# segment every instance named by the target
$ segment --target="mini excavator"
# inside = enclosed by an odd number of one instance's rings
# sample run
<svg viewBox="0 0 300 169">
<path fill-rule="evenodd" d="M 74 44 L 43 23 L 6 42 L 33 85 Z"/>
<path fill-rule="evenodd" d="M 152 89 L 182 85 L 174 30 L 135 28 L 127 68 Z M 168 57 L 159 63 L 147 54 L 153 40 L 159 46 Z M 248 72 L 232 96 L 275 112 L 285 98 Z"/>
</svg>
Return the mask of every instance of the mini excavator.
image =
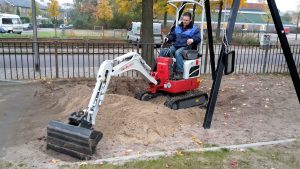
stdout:
<svg viewBox="0 0 300 169">
<path fill-rule="evenodd" d="M 50 121 L 47 130 L 48 134 L 47 141 L 47 148 L 53 149 L 83 159 L 93 154 L 97 142 L 102 138 L 102 133 L 90 129 L 95 125 L 97 112 L 98 112 L 103 100 L 112 76 L 113 77 L 128 71 L 133 70 L 140 72 L 149 83 L 148 89 L 137 93 L 134 97 L 143 101 L 147 101 L 160 95 L 164 95 L 168 94 L 169 96 L 165 104 L 168 107 L 175 110 L 189 107 L 205 105 L 207 104 L 208 96 L 206 93 L 197 90 L 201 84 L 199 66 L 200 58 L 185 60 L 183 78 L 181 79 L 174 79 L 173 68 L 173 58 L 169 57 L 157 57 L 156 62 L 156 71 L 151 71 L 151 69 L 138 53 L 132 52 L 118 57 L 113 60 L 106 60 L 101 64 L 97 74 L 97 81 L 90 100 L 87 109 L 77 112 L 72 113 L 69 119 L 69 125 L 58 121 Z"/>
<path fill-rule="evenodd" d="M 207 93 L 198 90 L 201 84 L 200 73 L 200 65 L 202 55 L 199 51 L 199 46 L 202 47 L 202 41 L 197 49 L 186 51 L 184 57 L 184 70 L 182 79 L 174 78 L 174 63 L 177 60 L 171 56 L 167 57 L 158 56 L 156 59 L 156 68 L 152 70 L 138 53 L 132 52 L 123 55 L 111 60 L 106 60 L 101 64 L 96 77 L 97 80 L 87 108 L 81 111 L 72 113 L 69 117 L 67 124 L 56 120 L 51 120 L 47 127 L 47 149 L 51 149 L 81 159 L 90 159 L 95 152 L 97 144 L 101 139 L 103 134 L 93 128 L 96 122 L 96 117 L 100 107 L 104 99 L 105 94 L 108 88 L 111 77 L 116 76 L 125 72 L 133 70 L 140 72 L 149 83 L 148 89 L 138 92 L 135 96 L 135 98 L 143 101 L 147 101 L 161 95 L 168 95 L 165 105 L 173 110 L 198 106 L 203 106 L 207 108 L 203 126 L 205 128 L 210 128 L 213 113 L 223 73 L 226 75 L 232 73 L 234 69 L 234 62 L 235 58 L 234 51 L 228 51 L 228 45 L 231 39 L 240 0 L 235 0 L 232 6 L 228 25 L 226 30 L 220 55 L 217 70 L 215 67 L 213 48 L 210 10 L 209 1 L 199 0 L 200 1 L 188 0 L 169 0 L 167 3 L 176 8 L 176 18 L 172 30 L 177 24 L 184 8 L 186 4 L 199 5 L 202 9 L 202 19 L 201 36 L 203 37 L 204 10 L 206 12 L 208 37 L 210 53 L 210 59 L 212 71 L 213 83 L 212 89 L 209 98 Z M 289 56 L 290 52 L 283 46 L 285 54 L 298 97 L 300 92 L 300 82 L 295 65 L 293 58 Z M 268 0 L 269 6 L 271 10 L 272 14 L 278 14 L 276 5 L 274 1 Z M 285 43 L 286 36 L 283 37 L 279 36 L 282 43 Z M 179 8 L 173 3 L 182 3 Z M 273 16 L 274 21 L 280 16 Z M 283 30 L 282 23 L 278 30 Z M 195 7 L 193 12 L 195 16 Z M 275 22 L 275 25 L 279 23 Z"/>
</svg>

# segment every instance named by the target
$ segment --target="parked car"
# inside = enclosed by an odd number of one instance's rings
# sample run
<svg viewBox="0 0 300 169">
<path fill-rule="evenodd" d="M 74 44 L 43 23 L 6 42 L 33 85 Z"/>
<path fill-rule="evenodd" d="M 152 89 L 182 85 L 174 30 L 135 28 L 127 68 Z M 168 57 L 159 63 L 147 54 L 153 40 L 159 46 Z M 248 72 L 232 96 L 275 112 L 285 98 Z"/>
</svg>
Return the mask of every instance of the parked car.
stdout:
<svg viewBox="0 0 300 169">
<path fill-rule="evenodd" d="M 18 15 L 8 14 L 2 14 L 4 13 L 0 14 L 0 27 L 1 27 L 8 33 L 14 33 L 21 34 L 23 30 L 22 22 L 21 21 L 19 16 Z"/>
<path fill-rule="evenodd" d="M 65 25 L 67 24 L 62 24 L 58 27 L 61 29 L 72 29 L 73 28 L 73 24 Z"/>
<path fill-rule="evenodd" d="M 29 30 L 33 29 L 33 27 L 32 23 L 24 23 L 23 26 L 23 30 Z"/>
<path fill-rule="evenodd" d="M 289 34 L 290 32 L 290 28 L 288 27 L 284 27 L 284 30 L 286 34 Z"/>
<path fill-rule="evenodd" d="M 140 43 L 141 37 L 141 22 L 132 22 L 132 26 L 130 31 L 128 31 L 127 35 L 127 39 L 129 43 Z M 153 30 L 154 38 L 154 42 L 158 48 L 159 48 L 163 41 L 163 37 L 161 29 L 162 26 L 161 23 L 153 23 Z"/>
<path fill-rule="evenodd" d="M 5 28 L 0 27 L 0 33 L 5 33 L 7 32 L 3 29 Z"/>
</svg>

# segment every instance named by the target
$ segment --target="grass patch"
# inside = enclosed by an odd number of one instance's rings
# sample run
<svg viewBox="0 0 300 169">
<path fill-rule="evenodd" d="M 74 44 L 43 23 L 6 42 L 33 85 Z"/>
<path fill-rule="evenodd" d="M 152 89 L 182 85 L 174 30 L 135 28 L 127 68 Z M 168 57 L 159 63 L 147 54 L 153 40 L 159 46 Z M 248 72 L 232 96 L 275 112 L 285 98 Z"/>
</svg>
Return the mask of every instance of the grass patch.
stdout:
<svg viewBox="0 0 300 169">
<path fill-rule="evenodd" d="M 203 146 L 203 148 L 218 147 L 220 145 L 214 144 L 204 143 Z"/>
<path fill-rule="evenodd" d="M 67 165 L 63 165 L 59 166 L 59 169 L 71 169 L 71 166 Z"/>
<path fill-rule="evenodd" d="M 77 31 L 72 31 L 74 30 L 66 31 L 64 34 L 60 31 L 62 30 L 57 29 L 57 33 L 55 36 L 55 32 L 54 30 L 50 31 L 38 31 L 37 37 L 40 38 L 51 38 L 66 39 L 73 38 L 80 39 L 102 39 L 107 40 L 105 39 L 116 40 L 126 40 L 126 37 L 117 36 L 115 37 L 110 35 L 100 36 L 96 34 L 89 33 L 83 34 L 85 33 L 77 33 Z M 25 33 L 20 34 L 16 34 L 2 33 L 1 35 L 0 33 L 0 38 L 12 38 L 10 39 L 17 38 L 32 38 L 33 36 L 33 34 L 23 34 Z M 91 30 L 90 32 L 92 32 Z"/>
<path fill-rule="evenodd" d="M 4 34 L 0 34 L 0 38 L 31 38 L 34 36 L 31 34 L 10 34 L 6 33 Z M 55 32 L 53 31 L 48 31 L 46 32 L 38 32 L 37 36 L 39 37 L 37 38 L 54 38 L 55 36 Z M 61 33 L 57 33 L 58 37 L 60 34 Z"/>
<path fill-rule="evenodd" d="M 29 38 L 33 37 L 29 35 L 24 35 L 20 34 L 22 35 L 16 34 L 10 34 L 4 33 L 6 34 L 0 34 L 0 38 Z"/>
<path fill-rule="evenodd" d="M 85 165 L 78 167 L 81 169 L 163 169 L 161 168 L 180 169 L 184 168 L 187 169 L 196 169 L 200 168 L 207 169 L 234 168 L 252 169 L 255 168 L 278 168 L 293 169 L 300 168 L 300 142 L 295 142 L 290 145 L 277 146 L 271 147 L 259 148 L 249 148 L 243 151 L 232 151 L 228 149 L 222 149 L 219 151 L 201 152 L 193 153 L 183 152 L 179 154 L 175 155 L 171 157 L 161 157 L 157 159 L 153 160 L 143 161 L 138 161 L 128 162 L 122 165 L 103 164 L 91 165 Z"/>
<path fill-rule="evenodd" d="M 0 160 L 0 169 L 5 169 L 9 168 L 13 166 L 13 164 L 9 162 L 1 162 Z"/>
<path fill-rule="evenodd" d="M 162 157 L 158 159 L 154 160 L 144 161 L 139 161 L 129 162 L 122 165 L 113 165 L 109 164 L 99 165 L 86 165 L 80 166 L 80 169 L 150 169 L 148 168 L 155 169 L 167 168 L 178 169 L 186 168 L 193 169 L 198 169 L 200 165 L 202 169 L 203 168 L 206 169 L 205 168 L 209 169 L 216 168 L 222 168 L 223 164 L 223 160 L 232 152 L 226 151 L 216 151 L 212 152 L 189 153 L 183 152 L 183 155 L 177 155 L 170 157 Z"/>
</svg>

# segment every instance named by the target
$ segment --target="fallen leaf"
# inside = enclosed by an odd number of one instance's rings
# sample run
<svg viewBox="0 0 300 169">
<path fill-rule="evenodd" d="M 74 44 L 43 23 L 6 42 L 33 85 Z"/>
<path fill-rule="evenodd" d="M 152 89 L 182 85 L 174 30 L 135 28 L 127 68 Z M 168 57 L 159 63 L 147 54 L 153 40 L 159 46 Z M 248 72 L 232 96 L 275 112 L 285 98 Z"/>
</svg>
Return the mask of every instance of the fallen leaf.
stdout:
<svg viewBox="0 0 300 169">
<path fill-rule="evenodd" d="M 177 151 L 176 154 L 178 156 L 184 156 L 183 152 L 181 151 Z"/>
<path fill-rule="evenodd" d="M 225 113 L 224 114 L 224 118 L 227 119 L 228 119 L 228 118 L 230 115 L 231 114 Z"/>
<path fill-rule="evenodd" d="M 81 166 L 87 165 L 87 162 L 81 162 L 80 165 Z"/>
<path fill-rule="evenodd" d="M 203 144 L 200 140 L 195 137 L 197 136 L 192 136 L 192 140 L 199 145 L 202 145 Z"/>
<path fill-rule="evenodd" d="M 51 162 L 55 164 L 59 162 L 61 160 L 56 159 L 52 159 Z"/>
<path fill-rule="evenodd" d="M 231 166 L 231 168 L 236 169 L 238 166 L 238 161 L 236 160 L 232 160 L 230 164 Z"/>
<path fill-rule="evenodd" d="M 133 150 L 131 149 L 129 149 L 125 151 L 129 152 L 133 152 Z"/>
</svg>

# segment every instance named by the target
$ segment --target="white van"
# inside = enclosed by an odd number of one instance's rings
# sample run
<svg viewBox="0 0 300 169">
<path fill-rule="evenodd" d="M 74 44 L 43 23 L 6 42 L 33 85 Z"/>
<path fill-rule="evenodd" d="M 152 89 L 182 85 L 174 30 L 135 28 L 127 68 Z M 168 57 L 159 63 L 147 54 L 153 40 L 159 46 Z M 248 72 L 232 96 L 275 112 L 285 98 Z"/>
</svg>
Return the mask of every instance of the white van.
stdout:
<svg viewBox="0 0 300 169">
<path fill-rule="evenodd" d="M 141 41 L 141 22 L 132 22 L 132 26 L 130 31 L 128 31 L 127 35 L 127 39 L 129 43 L 140 43 Z M 156 46 L 160 46 L 162 44 L 163 40 L 162 31 L 161 33 L 162 25 L 161 23 L 153 23 L 153 28 L 154 40 L 154 44 L 155 42 Z"/>
<path fill-rule="evenodd" d="M 1 13 L 0 16 L 0 27 L 1 27 L 8 33 L 14 33 L 21 34 L 23 30 L 23 26 L 19 16 L 17 15 L 9 14 L 5 14 Z"/>
</svg>

